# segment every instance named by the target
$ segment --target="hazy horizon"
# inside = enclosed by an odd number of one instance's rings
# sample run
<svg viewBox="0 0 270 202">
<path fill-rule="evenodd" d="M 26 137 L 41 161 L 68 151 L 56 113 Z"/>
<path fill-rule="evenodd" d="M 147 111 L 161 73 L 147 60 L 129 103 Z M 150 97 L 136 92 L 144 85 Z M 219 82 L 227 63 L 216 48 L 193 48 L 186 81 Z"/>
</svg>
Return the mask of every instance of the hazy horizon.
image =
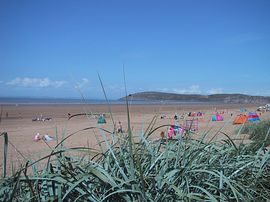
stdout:
<svg viewBox="0 0 270 202">
<path fill-rule="evenodd" d="M 94 100 L 98 101 L 99 100 L 103 101 L 107 99 L 104 97 L 97 98 L 87 97 L 78 97 L 80 96 L 74 97 L 65 97 L 47 96 L 0 96 L 0 99 L 62 99 L 73 100 L 71 99 L 77 100 L 81 100 L 85 99 L 90 100 Z M 207 96 L 212 95 L 217 95 L 221 94 L 223 95 L 238 94 L 242 94 L 240 93 L 226 93 L 208 94 L 186 94 L 172 93 L 170 94 L 187 95 L 203 95 Z M 135 92 L 131 94 L 142 93 L 170 93 L 168 92 L 148 91 L 144 91 L 142 92 Z M 270 97 L 270 96 L 259 95 L 243 94 L 241 95 L 251 96 L 255 96 Z M 125 97 L 127 95 L 124 95 L 117 98 L 111 99 L 108 100 L 112 100 L 112 101 L 120 99 Z"/>
</svg>

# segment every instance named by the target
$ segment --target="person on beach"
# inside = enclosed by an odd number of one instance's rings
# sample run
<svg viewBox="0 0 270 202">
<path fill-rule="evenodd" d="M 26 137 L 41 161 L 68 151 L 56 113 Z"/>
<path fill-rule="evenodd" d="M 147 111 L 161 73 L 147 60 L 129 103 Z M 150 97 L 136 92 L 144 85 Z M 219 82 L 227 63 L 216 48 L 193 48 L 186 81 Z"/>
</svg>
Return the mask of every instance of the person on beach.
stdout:
<svg viewBox="0 0 270 202">
<path fill-rule="evenodd" d="M 161 131 L 160 135 L 163 140 L 165 137 L 165 132 L 163 131 Z"/>
<path fill-rule="evenodd" d="M 168 131 L 167 137 L 169 138 L 167 139 L 172 139 L 174 135 L 175 135 L 173 126 L 171 126 Z"/>
<path fill-rule="evenodd" d="M 37 141 L 41 140 L 40 134 L 38 132 L 34 137 L 34 139 L 33 140 L 37 142 Z"/>
<path fill-rule="evenodd" d="M 123 133 L 122 124 L 120 120 L 118 123 L 117 133 L 118 132 L 119 133 Z"/>
</svg>

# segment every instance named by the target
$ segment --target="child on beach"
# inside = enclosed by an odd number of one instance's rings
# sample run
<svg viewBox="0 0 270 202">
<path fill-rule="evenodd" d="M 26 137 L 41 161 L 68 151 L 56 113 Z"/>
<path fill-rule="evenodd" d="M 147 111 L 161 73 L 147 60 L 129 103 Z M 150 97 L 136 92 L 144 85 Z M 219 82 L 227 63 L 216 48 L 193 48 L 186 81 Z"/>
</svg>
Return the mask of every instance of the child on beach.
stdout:
<svg viewBox="0 0 270 202">
<path fill-rule="evenodd" d="M 123 131 L 121 121 L 119 121 L 118 124 L 117 132 L 119 133 L 123 133 Z"/>
</svg>

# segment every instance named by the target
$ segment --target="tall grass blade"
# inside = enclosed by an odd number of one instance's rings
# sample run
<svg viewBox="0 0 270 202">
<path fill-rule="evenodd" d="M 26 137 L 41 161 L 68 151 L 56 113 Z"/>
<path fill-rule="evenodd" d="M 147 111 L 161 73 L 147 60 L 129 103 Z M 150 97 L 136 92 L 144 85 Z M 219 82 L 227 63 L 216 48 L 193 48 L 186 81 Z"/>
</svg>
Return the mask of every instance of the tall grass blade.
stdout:
<svg viewBox="0 0 270 202">
<path fill-rule="evenodd" d="M 128 97 L 126 85 L 125 70 L 123 65 L 124 84 L 125 86 L 126 102 L 126 106 L 128 122 L 128 141 L 129 149 L 130 165 L 130 170 L 132 179 L 135 179 L 134 167 L 133 150 L 133 142 L 132 137 L 131 124 L 129 108 Z"/>
<path fill-rule="evenodd" d="M 114 133 L 116 131 L 115 126 L 114 118 L 113 117 L 112 112 L 109 101 L 107 97 L 107 96 L 103 83 L 99 74 L 98 75 L 98 76 L 102 89 L 104 96 L 106 100 L 110 115 L 110 119 L 111 118 L 114 129 Z"/>
</svg>

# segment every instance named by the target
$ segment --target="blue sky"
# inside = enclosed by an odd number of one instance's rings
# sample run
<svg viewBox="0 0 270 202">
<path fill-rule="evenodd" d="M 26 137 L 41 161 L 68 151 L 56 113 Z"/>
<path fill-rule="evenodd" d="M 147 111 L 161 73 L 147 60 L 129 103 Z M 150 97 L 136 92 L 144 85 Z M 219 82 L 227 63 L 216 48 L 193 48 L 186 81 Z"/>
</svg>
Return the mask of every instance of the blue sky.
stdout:
<svg viewBox="0 0 270 202">
<path fill-rule="evenodd" d="M 256 95 L 270 95 L 270 1 L 266 0 L 162 0 L 125 0 L 121 1 L 89 0 L 22 0 L 0 0 L 0 96 L 47 97 L 64 97 L 69 98 L 80 97 L 80 91 L 86 98 L 104 98 L 98 78 L 99 72 L 109 99 L 116 99 L 125 95 L 124 87 L 123 64 L 125 68 L 126 81 L 128 93 L 144 91 L 158 91 L 180 93 L 208 94 L 217 93 L 242 93 Z"/>
</svg>

